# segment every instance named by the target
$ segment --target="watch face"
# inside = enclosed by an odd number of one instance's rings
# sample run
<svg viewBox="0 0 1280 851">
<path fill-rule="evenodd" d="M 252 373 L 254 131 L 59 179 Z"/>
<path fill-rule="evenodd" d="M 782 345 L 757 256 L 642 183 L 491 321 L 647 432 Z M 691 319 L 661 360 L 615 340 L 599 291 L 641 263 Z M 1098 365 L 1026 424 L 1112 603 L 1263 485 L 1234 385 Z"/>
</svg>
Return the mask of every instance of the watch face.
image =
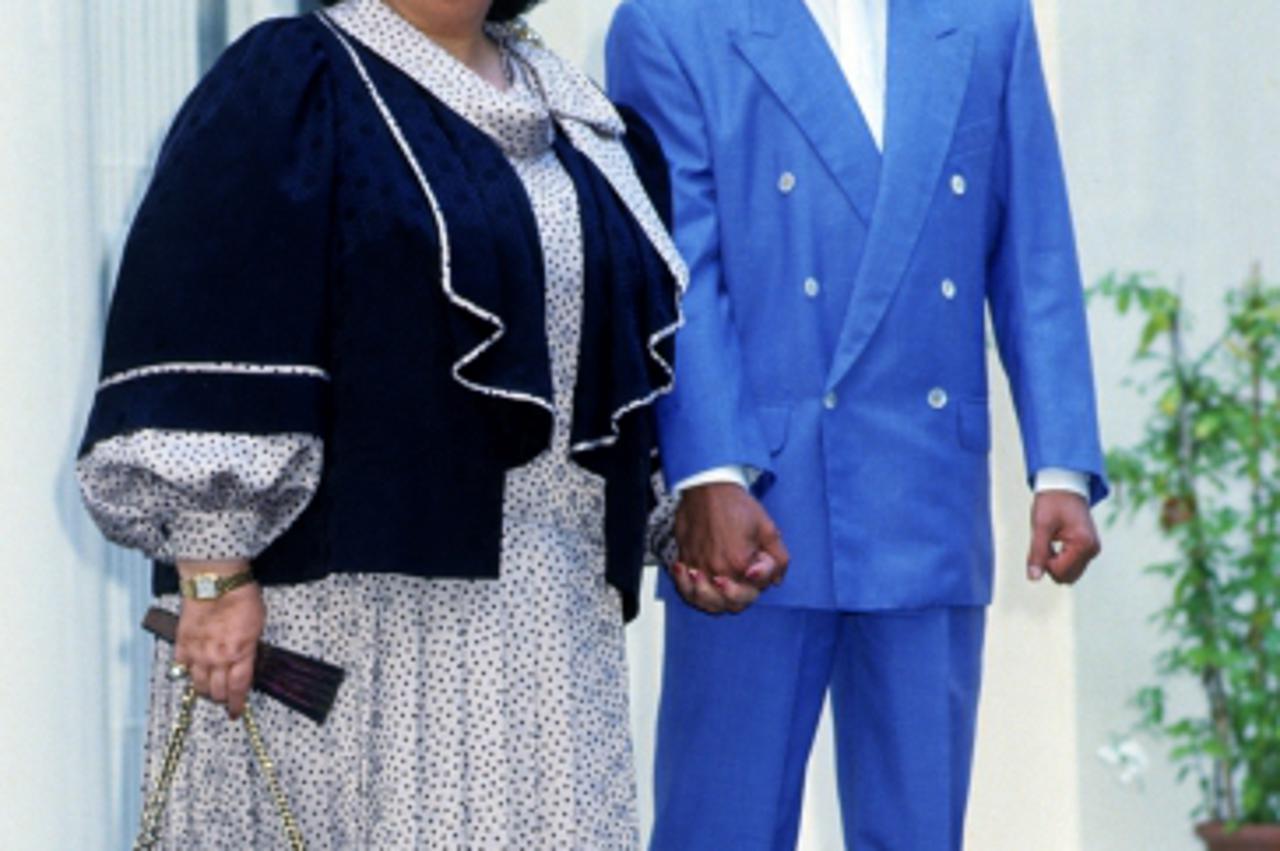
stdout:
<svg viewBox="0 0 1280 851">
<path fill-rule="evenodd" d="M 216 578 L 211 576 L 197 576 L 194 583 L 195 589 L 195 595 L 197 599 L 212 599 L 218 597 L 218 591 Z"/>
</svg>

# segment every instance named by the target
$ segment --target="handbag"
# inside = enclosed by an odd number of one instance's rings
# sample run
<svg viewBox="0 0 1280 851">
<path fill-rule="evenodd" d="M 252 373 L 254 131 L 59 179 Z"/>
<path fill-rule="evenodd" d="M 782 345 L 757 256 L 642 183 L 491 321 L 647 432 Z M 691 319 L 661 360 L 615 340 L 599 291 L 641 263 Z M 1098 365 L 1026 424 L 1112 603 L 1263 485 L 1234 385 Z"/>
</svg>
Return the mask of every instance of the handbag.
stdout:
<svg viewBox="0 0 1280 851">
<path fill-rule="evenodd" d="M 258 648 L 252 687 L 302 714 L 318 724 L 324 724 L 346 672 L 336 666 L 261 642 Z M 190 729 L 197 696 L 194 687 L 189 684 L 182 697 L 177 718 L 166 747 L 157 786 L 144 804 L 139 834 L 133 846 L 136 851 L 147 851 L 158 846 L 160 828 L 172 784 Z M 246 703 L 242 721 L 254 755 L 281 820 L 283 831 L 293 851 L 303 851 L 305 846 L 300 830 L 278 779 L 273 762 L 268 755 L 252 708 Z M 173 613 L 154 606 L 146 613 L 142 627 L 158 638 L 172 643 L 175 639 L 178 617 Z"/>
<path fill-rule="evenodd" d="M 140 831 L 133 847 L 135 851 L 149 851 L 159 846 L 159 831 L 173 779 L 187 739 L 197 698 L 194 686 L 188 685 L 183 695 L 175 724 L 166 747 L 157 787 L 147 799 L 143 808 Z M 283 831 L 293 851 L 304 851 L 305 844 L 295 818 L 281 787 L 272 761 L 267 753 L 251 707 L 246 704 L 243 717 L 244 726 L 257 762 L 282 823 Z"/>
</svg>

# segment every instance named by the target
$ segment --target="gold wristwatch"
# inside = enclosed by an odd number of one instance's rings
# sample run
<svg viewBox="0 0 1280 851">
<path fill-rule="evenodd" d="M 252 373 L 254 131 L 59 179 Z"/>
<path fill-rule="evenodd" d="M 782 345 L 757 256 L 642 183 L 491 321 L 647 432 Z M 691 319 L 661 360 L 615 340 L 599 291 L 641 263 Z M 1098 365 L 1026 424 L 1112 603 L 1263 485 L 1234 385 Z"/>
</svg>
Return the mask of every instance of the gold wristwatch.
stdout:
<svg viewBox="0 0 1280 851">
<path fill-rule="evenodd" d="M 222 575 L 210 573 L 200 574 L 180 580 L 180 594 L 186 599 L 206 601 L 215 600 L 235 589 L 253 581 L 253 573 L 247 570 L 229 575 Z"/>
</svg>

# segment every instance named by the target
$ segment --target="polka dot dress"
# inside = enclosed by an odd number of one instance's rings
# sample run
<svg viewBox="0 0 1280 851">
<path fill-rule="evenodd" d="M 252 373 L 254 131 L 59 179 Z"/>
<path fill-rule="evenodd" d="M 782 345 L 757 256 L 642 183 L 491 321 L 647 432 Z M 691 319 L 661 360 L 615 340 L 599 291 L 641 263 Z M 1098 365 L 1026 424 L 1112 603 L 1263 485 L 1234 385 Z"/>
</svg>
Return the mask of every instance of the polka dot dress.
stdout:
<svg viewBox="0 0 1280 851">
<path fill-rule="evenodd" d="M 509 54 L 510 90 L 500 91 L 476 76 L 391 13 L 371 15 L 376 48 L 500 144 L 528 192 L 543 242 L 547 285 L 547 325 L 556 404 L 554 442 L 543 455 L 507 476 L 501 578 L 495 581 L 431 580 L 387 574 L 342 574 L 309 584 L 266 588 L 267 641 L 341 665 L 349 674 L 328 723 L 319 727 L 270 700 L 253 697 L 266 742 L 310 849 L 634 849 L 639 843 L 622 618 L 618 595 L 604 580 L 603 481 L 569 461 L 568 448 L 582 309 L 583 247 L 575 188 L 550 147 L 555 126 L 526 67 Z M 202 701 L 172 793 L 163 835 L 165 848 L 267 849 L 287 846 L 241 727 L 227 722 L 222 709 Z M 152 682 L 147 789 L 153 787 L 181 691 L 164 677 L 172 649 L 158 645 Z M 383 5 L 359 1 L 338 7 L 337 19 L 354 8 Z"/>
</svg>

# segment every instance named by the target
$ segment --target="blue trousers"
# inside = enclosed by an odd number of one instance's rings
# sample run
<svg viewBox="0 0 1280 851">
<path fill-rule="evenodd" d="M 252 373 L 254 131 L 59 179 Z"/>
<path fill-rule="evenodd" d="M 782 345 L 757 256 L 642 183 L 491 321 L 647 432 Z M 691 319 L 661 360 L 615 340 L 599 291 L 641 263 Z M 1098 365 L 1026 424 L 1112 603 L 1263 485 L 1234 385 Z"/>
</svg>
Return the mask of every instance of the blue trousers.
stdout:
<svg viewBox="0 0 1280 851">
<path fill-rule="evenodd" d="M 757 606 L 738 616 L 707 616 L 676 600 L 666 604 L 665 652 L 655 771 L 655 822 L 651 851 L 782 851 L 796 847 L 807 762 L 823 704 L 830 689 L 834 719 L 839 790 L 846 847 L 859 851 L 949 851 L 961 848 L 980 680 L 985 608 L 944 608 L 906 612 L 854 613 Z"/>
</svg>

